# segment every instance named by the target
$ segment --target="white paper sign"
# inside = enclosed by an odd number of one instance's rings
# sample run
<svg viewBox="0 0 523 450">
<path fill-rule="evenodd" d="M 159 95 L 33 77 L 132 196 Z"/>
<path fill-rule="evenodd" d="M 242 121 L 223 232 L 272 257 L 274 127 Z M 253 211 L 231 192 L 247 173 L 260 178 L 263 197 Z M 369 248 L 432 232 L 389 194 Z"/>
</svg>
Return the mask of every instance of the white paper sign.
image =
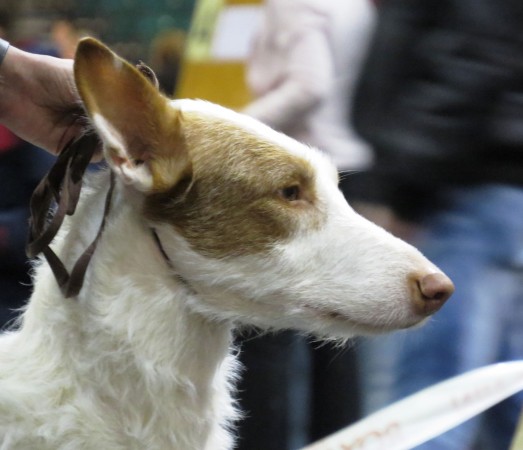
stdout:
<svg viewBox="0 0 523 450">
<path fill-rule="evenodd" d="M 318 442 L 306 447 L 303 450 L 408 450 L 429 440 L 460 424 L 523 389 L 523 361 L 513 361 L 484 367 L 453 378 L 423 390 L 389 406 L 350 426 Z"/>
<path fill-rule="evenodd" d="M 211 58 L 217 60 L 245 60 L 250 52 L 252 38 L 259 26 L 262 16 L 262 5 L 238 5 L 224 8 L 220 15 L 215 30 L 211 50 Z"/>
</svg>

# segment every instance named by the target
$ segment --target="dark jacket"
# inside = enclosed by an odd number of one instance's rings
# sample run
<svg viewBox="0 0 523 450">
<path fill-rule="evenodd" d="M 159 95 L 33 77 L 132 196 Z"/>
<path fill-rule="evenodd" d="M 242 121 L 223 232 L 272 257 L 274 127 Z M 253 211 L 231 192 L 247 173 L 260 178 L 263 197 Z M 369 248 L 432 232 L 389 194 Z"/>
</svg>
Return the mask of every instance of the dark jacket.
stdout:
<svg viewBox="0 0 523 450">
<path fill-rule="evenodd" d="M 0 131 L 0 329 L 15 316 L 15 309 L 21 307 L 29 297 L 31 291 L 29 274 L 30 266 L 24 251 L 28 232 L 29 204 L 30 197 L 38 182 L 49 169 L 55 158 L 39 149 L 18 139 L 10 137 L 10 133 L 3 127 Z"/>
<path fill-rule="evenodd" d="M 390 204 L 401 214 L 414 218 L 428 205 L 434 207 L 434 197 L 443 187 L 476 183 L 503 183 L 523 185 L 523 2 L 519 0 L 386 0 L 380 2 L 377 27 L 356 95 L 354 109 L 354 123 L 359 133 L 374 146 L 376 154 L 376 164 L 372 174 L 373 187 L 368 194 L 367 200 L 376 200 Z"/>
</svg>

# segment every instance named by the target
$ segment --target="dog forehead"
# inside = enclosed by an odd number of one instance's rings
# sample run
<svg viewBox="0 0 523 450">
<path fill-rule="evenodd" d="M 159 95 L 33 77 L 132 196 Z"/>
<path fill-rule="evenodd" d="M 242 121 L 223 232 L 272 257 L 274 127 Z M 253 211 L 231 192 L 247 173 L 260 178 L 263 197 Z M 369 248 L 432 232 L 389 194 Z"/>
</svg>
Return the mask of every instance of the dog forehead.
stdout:
<svg viewBox="0 0 523 450">
<path fill-rule="evenodd" d="M 307 146 L 284 134 L 274 130 L 255 119 L 215 104 L 200 100 L 183 99 L 170 102 L 172 107 L 182 112 L 182 116 L 187 118 L 185 132 L 190 131 L 190 127 L 197 128 L 202 140 L 212 140 L 217 150 L 227 150 L 227 145 L 244 143 L 243 148 L 249 147 L 253 149 L 257 146 L 262 149 L 269 149 L 273 151 L 265 153 L 267 157 L 272 159 L 272 163 L 276 164 L 275 158 L 281 157 L 283 161 L 290 161 L 295 156 L 294 162 L 306 163 L 326 172 L 332 177 L 337 178 L 337 171 L 328 157 L 316 149 Z M 202 134 L 202 124 L 206 128 Z M 238 151 L 238 147 L 230 150 Z"/>
</svg>

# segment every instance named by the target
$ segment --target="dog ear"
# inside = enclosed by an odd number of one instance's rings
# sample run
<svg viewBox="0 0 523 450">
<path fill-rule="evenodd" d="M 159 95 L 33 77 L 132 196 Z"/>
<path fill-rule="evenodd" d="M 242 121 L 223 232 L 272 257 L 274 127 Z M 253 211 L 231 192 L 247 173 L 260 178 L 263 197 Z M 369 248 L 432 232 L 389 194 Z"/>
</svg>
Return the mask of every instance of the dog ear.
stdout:
<svg viewBox="0 0 523 450">
<path fill-rule="evenodd" d="M 168 99 L 162 95 L 150 80 L 134 67 L 98 41 L 92 38 L 85 38 L 79 42 L 75 58 L 74 71 L 76 84 L 81 98 L 92 121 L 104 144 L 105 157 L 112 168 L 125 182 L 144 192 L 162 191 L 172 187 L 181 180 L 190 178 L 192 170 L 182 131 L 182 121 L 181 112 L 170 106 Z"/>
</svg>

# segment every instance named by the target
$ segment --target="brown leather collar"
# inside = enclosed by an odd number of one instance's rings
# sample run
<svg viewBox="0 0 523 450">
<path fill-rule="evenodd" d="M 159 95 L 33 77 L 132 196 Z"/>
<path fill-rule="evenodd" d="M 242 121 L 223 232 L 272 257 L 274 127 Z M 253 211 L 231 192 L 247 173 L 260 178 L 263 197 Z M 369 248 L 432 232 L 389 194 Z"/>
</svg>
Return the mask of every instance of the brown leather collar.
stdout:
<svg viewBox="0 0 523 450">
<path fill-rule="evenodd" d="M 33 193 L 30 203 L 30 228 L 26 252 L 30 259 L 43 252 L 55 277 L 63 295 L 67 298 L 76 296 L 80 292 L 89 263 L 105 226 L 106 218 L 110 210 L 112 194 L 114 187 L 114 175 L 111 171 L 110 185 L 106 198 L 103 216 L 99 229 L 95 238 L 74 264 L 72 271 L 68 272 L 63 263 L 52 249 L 50 245 L 60 228 L 66 215 L 73 215 L 79 199 L 83 176 L 99 143 L 96 133 L 88 133 L 68 143 L 49 172 L 41 181 Z M 47 221 L 48 213 L 54 201 L 57 205 L 51 220 Z"/>
<path fill-rule="evenodd" d="M 101 223 L 95 238 L 76 261 L 70 273 L 55 252 L 49 247 L 60 228 L 66 215 L 74 215 L 81 191 L 83 176 L 99 142 L 97 137 L 93 132 L 68 143 L 49 172 L 41 181 L 33 193 L 30 203 L 30 228 L 26 252 L 29 257 L 33 258 L 42 252 L 56 279 L 61 291 L 65 298 L 77 296 L 82 287 L 87 269 L 105 227 L 106 218 L 110 211 L 115 181 L 114 173 L 110 170 L 110 185 L 106 196 L 104 209 Z M 174 271 L 173 264 L 163 247 L 155 228 L 151 228 L 154 241 L 167 264 Z M 188 282 L 178 274 L 173 273 L 184 285 L 189 286 Z M 57 205 L 53 212 L 50 221 L 48 215 L 54 201 Z"/>
</svg>

